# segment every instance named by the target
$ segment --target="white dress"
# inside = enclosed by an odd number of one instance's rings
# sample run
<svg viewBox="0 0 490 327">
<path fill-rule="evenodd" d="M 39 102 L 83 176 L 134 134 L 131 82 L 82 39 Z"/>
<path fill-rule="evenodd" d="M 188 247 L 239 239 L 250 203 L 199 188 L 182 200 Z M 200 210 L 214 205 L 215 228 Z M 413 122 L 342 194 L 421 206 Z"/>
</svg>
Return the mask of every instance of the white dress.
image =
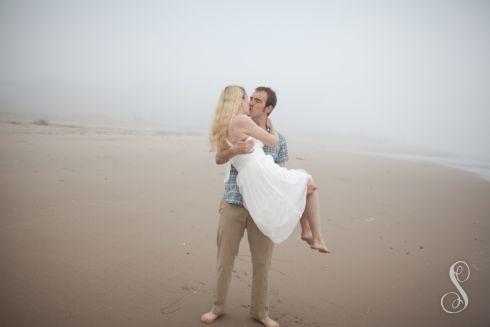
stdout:
<svg viewBox="0 0 490 327">
<path fill-rule="evenodd" d="M 255 142 L 253 152 L 235 156 L 230 161 L 238 172 L 236 181 L 246 207 L 258 228 L 275 243 L 280 243 L 289 237 L 302 215 L 306 206 L 307 186 L 310 175 L 302 169 L 289 169 L 282 167 L 275 163 L 271 155 L 266 155 L 263 149 L 264 144 L 260 140 L 250 137 Z"/>
</svg>

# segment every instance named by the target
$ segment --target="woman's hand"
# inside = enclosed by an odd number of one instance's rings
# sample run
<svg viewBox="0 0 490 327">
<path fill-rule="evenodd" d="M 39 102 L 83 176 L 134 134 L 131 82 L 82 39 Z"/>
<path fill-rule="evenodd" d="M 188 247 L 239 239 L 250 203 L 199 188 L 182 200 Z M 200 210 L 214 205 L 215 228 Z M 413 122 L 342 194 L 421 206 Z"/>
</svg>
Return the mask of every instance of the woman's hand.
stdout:
<svg viewBox="0 0 490 327">
<path fill-rule="evenodd" d="M 266 122 L 266 126 L 269 132 L 271 132 L 273 129 L 272 120 L 271 122 L 270 118 L 267 118 Z"/>
<path fill-rule="evenodd" d="M 269 119 L 271 118 L 267 118 L 266 124 L 267 130 L 270 134 L 275 135 L 277 136 L 277 132 L 274 127 L 271 120 Z"/>
</svg>

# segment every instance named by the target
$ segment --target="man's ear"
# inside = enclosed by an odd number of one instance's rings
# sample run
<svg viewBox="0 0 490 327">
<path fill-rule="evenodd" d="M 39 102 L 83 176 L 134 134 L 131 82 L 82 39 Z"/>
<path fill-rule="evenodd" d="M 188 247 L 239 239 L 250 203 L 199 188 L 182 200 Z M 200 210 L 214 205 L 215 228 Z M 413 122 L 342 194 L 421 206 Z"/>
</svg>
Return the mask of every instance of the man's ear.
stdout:
<svg viewBox="0 0 490 327">
<path fill-rule="evenodd" d="M 268 115 L 272 112 L 273 108 L 271 105 L 268 106 L 264 108 L 264 113 L 266 113 Z"/>
</svg>

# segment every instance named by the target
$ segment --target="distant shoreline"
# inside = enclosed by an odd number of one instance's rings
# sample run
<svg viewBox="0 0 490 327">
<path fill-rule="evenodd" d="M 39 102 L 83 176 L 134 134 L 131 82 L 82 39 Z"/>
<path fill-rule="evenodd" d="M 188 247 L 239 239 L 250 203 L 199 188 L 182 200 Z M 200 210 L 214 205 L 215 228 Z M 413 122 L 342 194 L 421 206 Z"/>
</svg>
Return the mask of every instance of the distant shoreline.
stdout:
<svg viewBox="0 0 490 327">
<path fill-rule="evenodd" d="M 474 160 L 469 158 L 465 158 L 457 156 L 429 156 L 409 154 L 405 154 L 385 153 L 354 150 L 338 149 L 331 149 L 333 150 L 352 153 L 362 154 L 387 158 L 395 159 L 419 161 L 420 162 L 426 162 L 439 164 L 443 166 L 454 168 L 473 173 L 490 182 L 490 163 Z"/>
<path fill-rule="evenodd" d="M 48 127 L 57 127 L 75 129 L 82 133 L 91 132 L 98 134 L 104 134 L 111 133 L 124 135 L 124 134 L 148 136 L 166 136 L 171 135 L 200 136 L 205 134 L 200 132 L 186 131 L 182 132 L 178 131 L 136 128 L 128 127 L 123 127 L 100 125 L 88 125 L 65 123 L 53 123 L 49 122 L 45 124 L 34 121 L 6 120 L 0 120 L 0 122 L 7 124 L 22 125 L 36 125 Z"/>
<path fill-rule="evenodd" d="M 447 167 L 454 168 L 475 174 L 486 181 L 490 181 L 490 162 L 469 158 L 465 158 L 459 155 L 449 153 L 435 150 L 433 152 L 428 150 L 420 151 L 415 148 L 411 149 L 402 146 L 392 145 L 384 147 L 380 144 L 376 144 L 376 150 L 370 149 L 375 142 L 375 137 L 372 141 L 365 137 L 359 142 L 355 142 L 355 137 L 351 136 L 336 136 L 332 135 L 333 141 L 322 142 L 324 150 L 345 152 L 396 159 L 435 163 Z M 82 135 L 86 134 L 107 135 L 155 136 L 159 137 L 172 136 L 182 136 L 205 137 L 207 132 L 204 127 L 197 127 L 191 128 L 176 126 L 172 127 L 154 128 L 140 128 L 128 126 L 112 126 L 109 124 L 101 125 L 69 123 L 65 122 L 51 122 L 47 119 L 25 119 L 0 119 L 0 123 L 7 124 L 32 126 L 64 128 L 73 130 L 73 133 Z M 309 137 L 298 137 L 300 143 L 305 142 Z"/>
</svg>

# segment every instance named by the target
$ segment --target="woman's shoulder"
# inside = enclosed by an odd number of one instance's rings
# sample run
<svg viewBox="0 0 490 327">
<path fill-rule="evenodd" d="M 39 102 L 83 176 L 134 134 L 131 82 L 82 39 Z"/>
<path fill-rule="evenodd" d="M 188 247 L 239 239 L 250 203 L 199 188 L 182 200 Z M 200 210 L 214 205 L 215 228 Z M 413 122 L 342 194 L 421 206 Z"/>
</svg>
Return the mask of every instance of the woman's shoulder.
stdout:
<svg viewBox="0 0 490 327">
<path fill-rule="evenodd" d="M 249 119 L 251 122 L 251 118 L 244 114 L 240 114 L 234 117 L 233 117 L 229 124 L 228 137 L 233 143 L 236 138 L 242 138 L 244 134 L 250 128 L 247 128 L 247 123 Z"/>
<path fill-rule="evenodd" d="M 253 122 L 251 118 L 248 116 L 244 114 L 240 114 L 236 116 L 231 120 L 231 124 L 237 126 L 245 126 L 249 124 L 251 123 L 249 122 Z"/>
</svg>

